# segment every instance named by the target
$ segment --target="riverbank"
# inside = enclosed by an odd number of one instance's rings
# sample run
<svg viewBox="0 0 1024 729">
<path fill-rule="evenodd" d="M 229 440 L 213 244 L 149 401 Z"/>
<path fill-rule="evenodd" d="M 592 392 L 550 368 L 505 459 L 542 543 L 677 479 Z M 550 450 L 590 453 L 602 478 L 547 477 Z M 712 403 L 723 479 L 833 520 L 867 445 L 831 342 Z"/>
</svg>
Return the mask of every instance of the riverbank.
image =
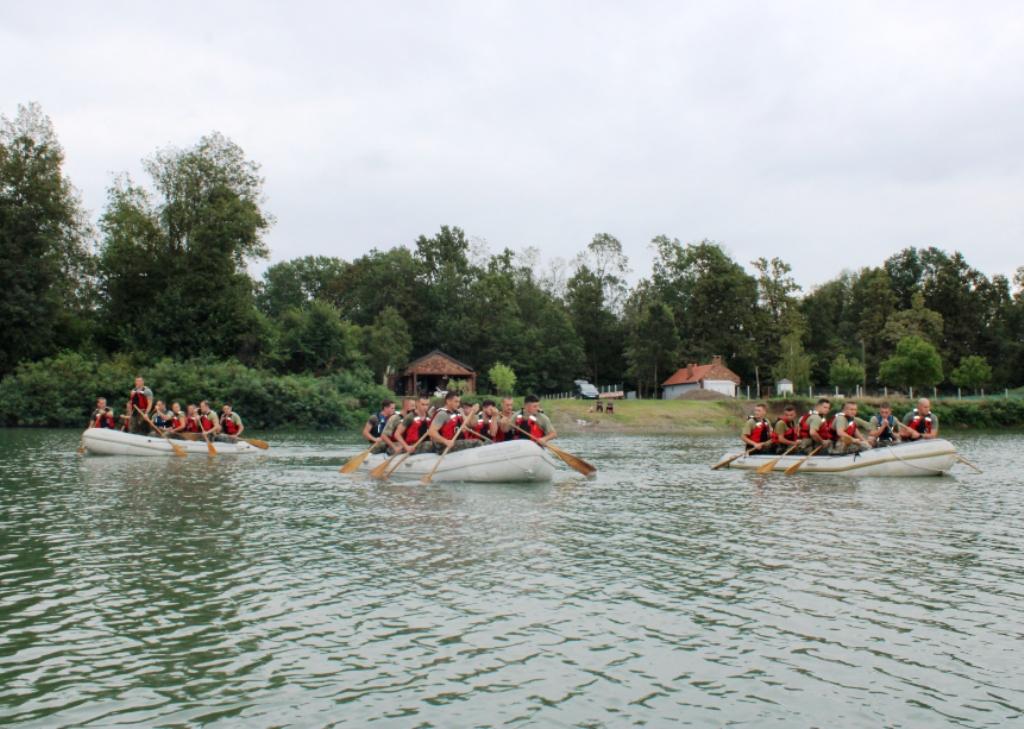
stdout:
<svg viewBox="0 0 1024 729">
<path fill-rule="evenodd" d="M 544 408 L 558 430 L 564 433 L 670 434 L 691 435 L 737 431 L 753 408 L 754 401 L 724 399 L 718 400 L 616 400 L 613 414 L 594 412 L 594 401 L 572 400 L 544 400 Z M 938 399 L 933 401 L 933 410 L 938 415 L 942 427 L 964 429 L 1024 428 L 1024 400 L 1016 398 L 994 399 L 983 400 Z M 813 402 L 805 397 L 791 400 L 769 400 L 770 418 L 778 417 L 787 402 L 793 402 L 801 413 L 811 408 Z M 859 398 L 860 414 L 866 418 L 876 412 L 882 398 Z M 911 400 L 890 399 L 894 410 L 899 417 L 914 407 Z M 834 407 L 840 406 L 842 400 L 834 400 Z"/>
</svg>

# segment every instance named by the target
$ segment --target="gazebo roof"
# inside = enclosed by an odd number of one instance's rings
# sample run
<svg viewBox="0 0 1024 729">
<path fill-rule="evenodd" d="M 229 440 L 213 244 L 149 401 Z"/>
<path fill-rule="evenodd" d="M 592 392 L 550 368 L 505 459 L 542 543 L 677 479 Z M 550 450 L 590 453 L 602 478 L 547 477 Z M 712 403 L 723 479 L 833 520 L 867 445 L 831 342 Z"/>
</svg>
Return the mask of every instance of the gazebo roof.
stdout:
<svg viewBox="0 0 1024 729">
<path fill-rule="evenodd" d="M 467 377 L 475 375 L 474 370 L 467 365 L 436 349 L 409 363 L 403 373 L 405 375 L 438 375 Z"/>
</svg>

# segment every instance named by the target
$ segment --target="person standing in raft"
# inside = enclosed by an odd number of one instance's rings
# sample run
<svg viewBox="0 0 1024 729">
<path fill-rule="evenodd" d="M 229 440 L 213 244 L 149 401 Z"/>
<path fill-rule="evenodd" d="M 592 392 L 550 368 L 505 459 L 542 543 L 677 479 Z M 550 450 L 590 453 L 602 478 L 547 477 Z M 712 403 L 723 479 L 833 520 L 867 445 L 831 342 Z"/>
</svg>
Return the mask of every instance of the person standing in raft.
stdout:
<svg viewBox="0 0 1024 729">
<path fill-rule="evenodd" d="M 790 403 L 784 407 L 783 414 L 774 424 L 771 436 L 774 447 L 774 452 L 781 455 L 792 447 L 797 445 L 799 436 L 797 421 L 796 408 Z"/>
<path fill-rule="evenodd" d="M 858 408 L 857 403 L 852 401 L 846 401 L 840 414 L 836 416 L 833 426 L 835 437 L 832 448 L 832 454 L 843 454 L 856 453 L 871 449 L 871 445 L 864 434 L 872 429 L 870 423 L 857 416 Z"/>
<path fill-rule="evenodd" d="M 809 453 L 820 446 L 824 446 L 823 450 L 827 450 L 835 439 L 832 427 L 833 419 L 828 417 L 831 407 L 830 399 L 822 397 L 818 400 L 815 409 L 801 416 L 798 427 L 799 443 L 799 449 L 805 453 Z"/>
<path fill-rule="evenodd" d="M 239 415 L 234 412 L 231 404 L 225 403 L 222 408 L 222 413 L 220 417 L 220 428 L 222 432 L 221 438 L 232 443 L 236 442 L 241 434 L 244 430 L 244 425 Z"/>
<path fill-rule="evenodd" d="M 370 453 L 396 452 L 399 446 L 393 441 L 393 436 L 401 419 L 396 413 L 395 403 L 391 400 L 387 399 L 381 402 L 381 407 L 378 413 L 370 416 L 365 425 L 362 434 L 365 439 L 372 444 Z"/>
<path fill-rule="evenodd" d="M 930 400 L 926 398 L 920 398 L 916 408 L 905 415 L 903 423 L 909 428 L 907 434 L 911 440 L 925 439 L 933 439 L 938 436 L 939 424 L 938 417 L 931 411 Z"/>
<path fill-rule="evenodd" d="M 770 452 L 772 445 L 772 427 L 766 417 L 767 409 L 766 404 L 759 403 L 754 406 L 754 413 L 748 417 L 741 433 L 741 439 L 748 448 L 749 452 L 758 455 Z"/>
<path fill-rule="evenodd" d="M 557 437 L 557 433 L 547 415 L 542 412 L 539 398 L 535 395 L 531 394 L 525 397 L 523 409 L 517 417 L 515 422 L 516 426 L 530 435 L 532 439 L 542 445 Z M 517 438 L 527 438 L 521 431 L 514 431 Z"/>
<path fill-rule="evenodd" d="M 106 398 L 102 397 L 97 399 L 96 407 L 92 414 L 89 428 L 99 428 L 116 429 L 116 421 L 112 409 L 108 407 Z"/>
<path fill-rule="evenodd" d="M 128 432 L 144 434 L 150 432 L 150 427 L 138 413 L 136 408 L 148 416 L 154 404 L 152 390 L 145 385 L 144 380 L 141 376 L 136 376 L 133 388 L 130 393 L 127 405 L 125 428 Z"/>
<path fill-rule="evenodd" d="M 430 418 L 428 414 L 430 403 L 429 398 L 424 395 L 416 401 L 414 410 L 406 415 L 398 426 L 395 432 L 395 444 L 408 453 L 425 453 L 432 450 L 432 444 L 429 439 L 420 440 L 428 431 L 430 424 Z"/>
<path fill-rule="evenodd" d="M 461 397 L 458 393 L 448 392 L 445 397 L 444 407 L 438 410 L 433 417 L 428 433 L 429 440 L 434 444 L 434 452 L 441 454 L 446 450 L 455 451 L 481 445 L 481 440 L 456 440 L 456 434 L 464 421 L 464 417 L 460 410 Z M 470 413 L 475 414 L 476 409 L 475 405 Z"/>
</svg>

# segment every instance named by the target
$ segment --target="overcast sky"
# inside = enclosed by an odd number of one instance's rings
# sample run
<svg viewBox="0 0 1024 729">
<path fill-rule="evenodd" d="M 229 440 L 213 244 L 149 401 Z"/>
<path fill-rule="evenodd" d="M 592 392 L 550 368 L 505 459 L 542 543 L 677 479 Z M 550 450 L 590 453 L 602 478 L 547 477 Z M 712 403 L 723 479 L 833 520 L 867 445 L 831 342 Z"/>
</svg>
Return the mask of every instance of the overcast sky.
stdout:
<svg viewBox="0 0 1024 729">
<path fill-rule="evenodd" d="M 1010 273 L 1024 262 L 1024 9 L 1020 2 L 733 2 L 477 2 L 462 3 L 104 3 L 4 2 L 0 7 L 0 111 L 11 118 L 20 102 L 38 101 L 52 119 L 67 154 L 67 172 L 93 215 L 99 214 L 114 173 L 126 171 L 143 180 L 139 160 L 168 145 L 187 147 L 214 129 L 226 134 L 263 166 L 268 209 L 278 220 L 268 239 L 272 262 L 313 253 L 353 258 L 372 248 L 406 244 L 444 224 L 458 225 L 493 248 L 538 246 L 546 258 L 574 256 L 599 231 L 621 239 L 638 276 L 650 270 L 649 239 L 662 233 L 686 242 L 713 238 L 743 264 L 761 255 L 785 258 L 805 286 L 822 282 L 845 268 L 873 265 L 908 244 L 962 250 L 985 273 Z"/>
</svg>

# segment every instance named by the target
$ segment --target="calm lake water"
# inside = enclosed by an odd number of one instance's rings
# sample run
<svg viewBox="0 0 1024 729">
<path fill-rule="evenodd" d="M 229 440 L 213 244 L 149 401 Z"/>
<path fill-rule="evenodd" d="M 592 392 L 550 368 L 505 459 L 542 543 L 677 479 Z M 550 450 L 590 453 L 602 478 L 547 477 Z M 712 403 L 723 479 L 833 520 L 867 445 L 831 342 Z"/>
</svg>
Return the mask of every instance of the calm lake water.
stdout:
<svg viewBox="0 0 1024 729">
<path fill-rule="evenodd" d="M 1024 434 L 957 436 L 962 452 L 985 469 L 984 476 L 958 466 L 954 477 L 895 480 L 746 474 L 707 468 L 734 443 L 726 438 L 612 437 L 563 439 L 563 445 L 602 469 L 596 481 L 581 481 L 569 471 L 545 485 L 384 485 L 349 479 L 336 471 L 356 443 L 314 433 L 271 438 L 274 450 L 255 459 L 77 457 L 77 432 L 0 430 L 0 722 L 32 727 L 141 725 L 458 727 L 485 726 L 905 726 L 1024 726 Z"/>
</svg>

